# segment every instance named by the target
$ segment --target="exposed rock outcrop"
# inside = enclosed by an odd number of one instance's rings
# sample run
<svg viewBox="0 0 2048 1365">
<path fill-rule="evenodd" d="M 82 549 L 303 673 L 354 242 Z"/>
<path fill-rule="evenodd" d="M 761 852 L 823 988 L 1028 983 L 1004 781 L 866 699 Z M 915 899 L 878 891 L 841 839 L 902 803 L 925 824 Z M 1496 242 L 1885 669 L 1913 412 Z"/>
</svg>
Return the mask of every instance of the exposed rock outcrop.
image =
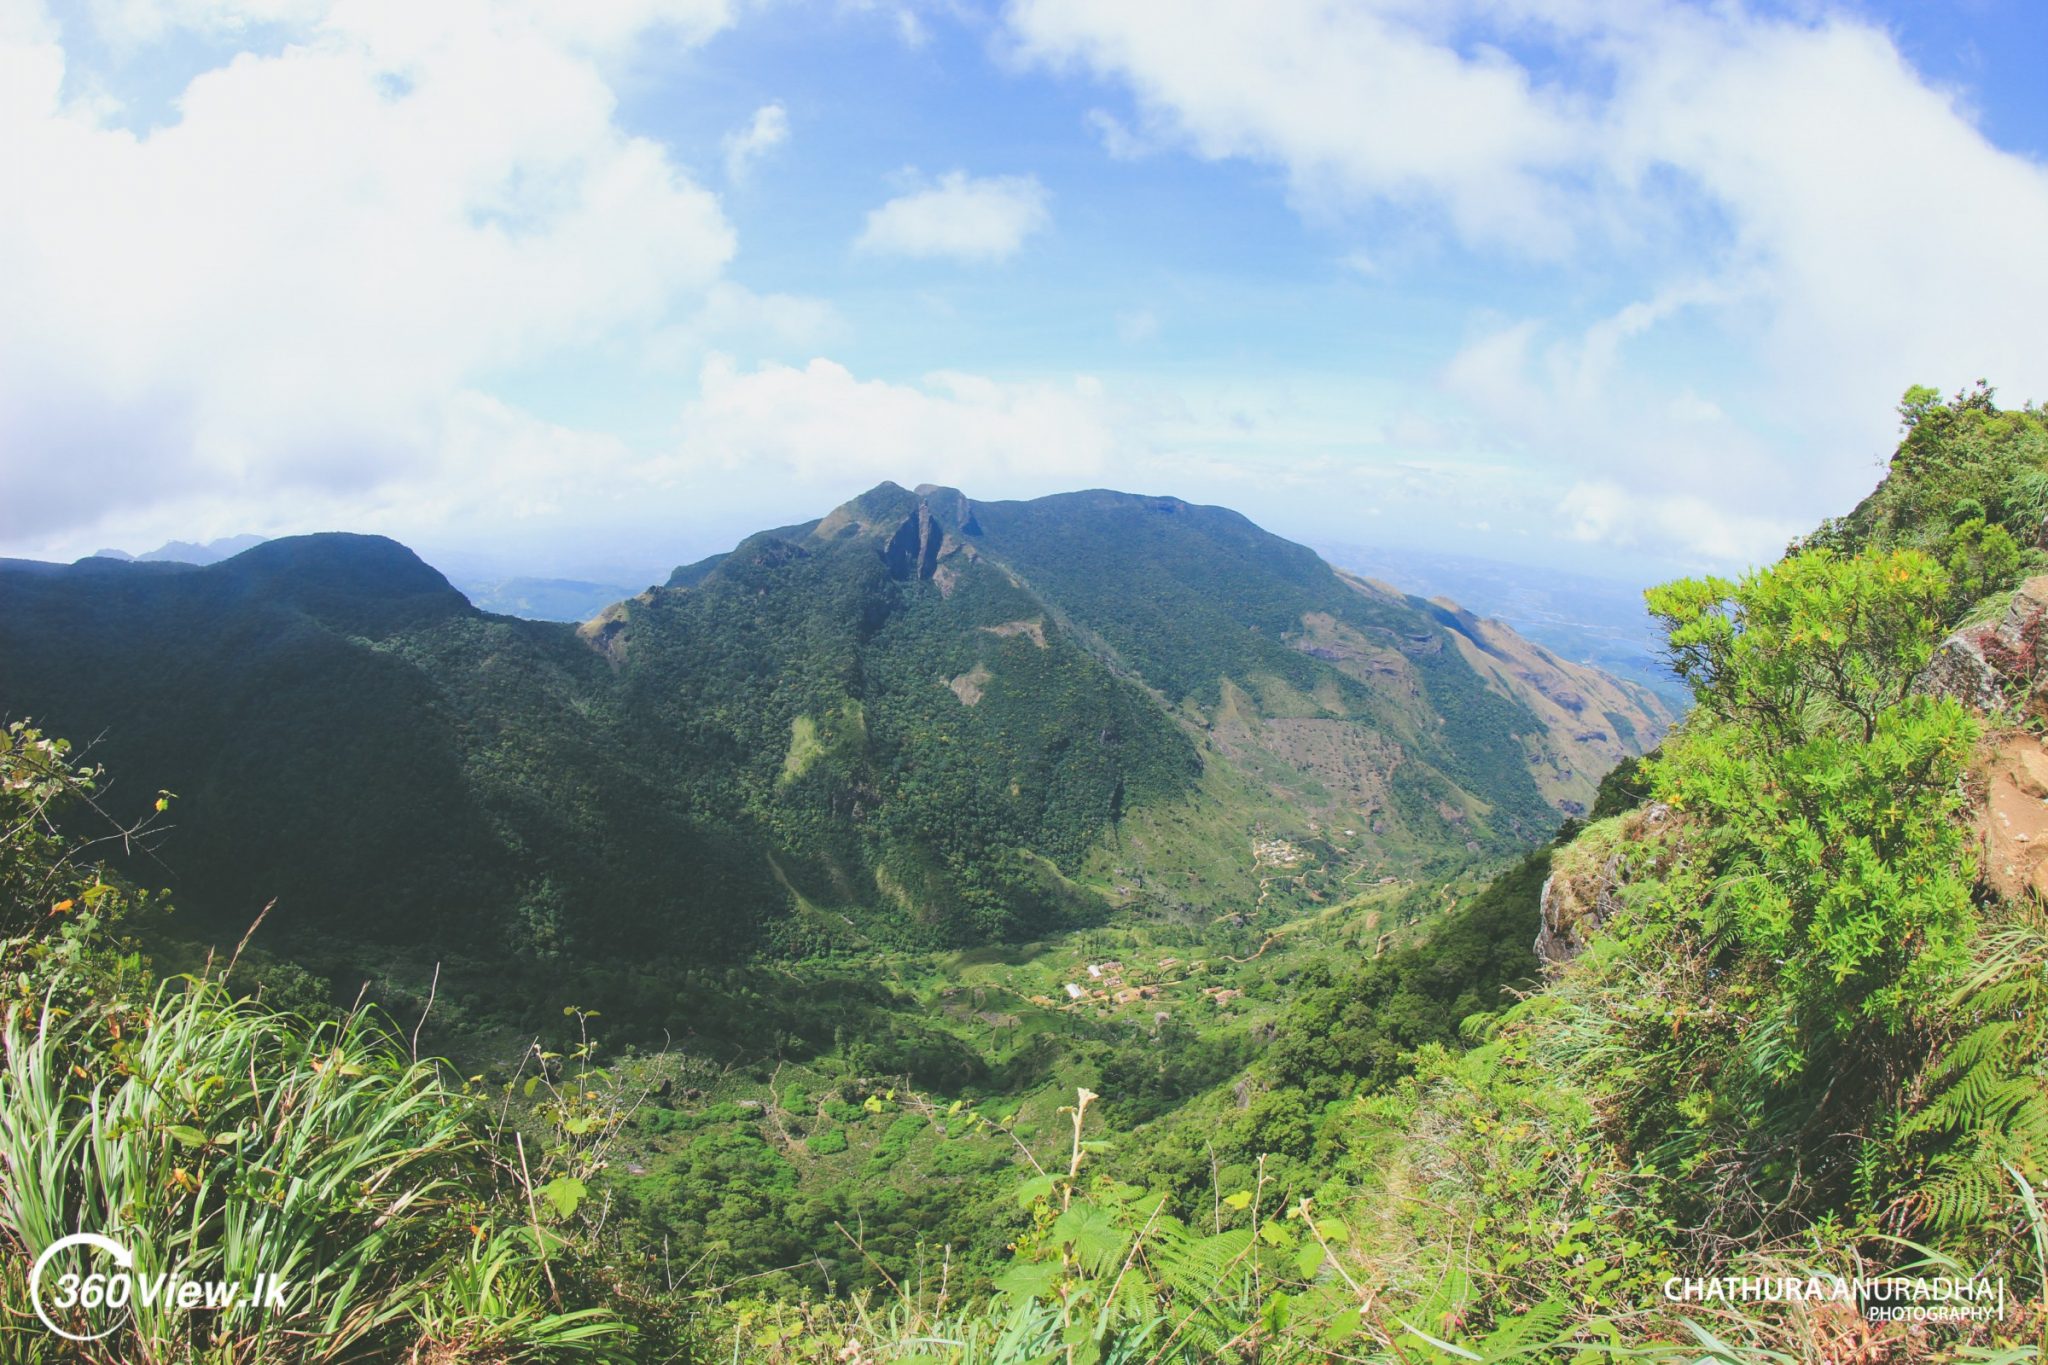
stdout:
<svg viewBox="0 0 2048 1365">
<path fill-rule="evenodd" d="M 914 512 L 902 522 L 882 552 L 892 577 L 900 579 L 929 579 L 935 566 L 945 533 L 932 514 L 928 503 L 920 500 Z"/>
<path fill-rule="evenodd" d="M 605 658 L 615 672 L 625 663 L 628 644 L 627 633 L 630 616 L 630 603 L 646 604 L 652 600 L 652 591 L 640 594 L 628 602 L 614 603 L 592 618 L 577 627 L 577 635 L 584 644 Z"/>
<path fill-rule="evenodd" d="M 914 491 L 924 503 L 962 535 L 979 536 L 983 534 L 970 501 L 959 489 L 929 484 L 919 484 Z"/>
<path fill-rule="evenodd" d="M 922 486 L 916 508 L 901 522 L 881 552 L 892 576 L 900 580 L 914 579 L 932 582 L 948 597 L 958 583 L 957 563 L 977 557 L 974 547 L 955 534 L 981 535 L 970 502 L 956 490 Z"/>
<path fill-rule="evenodd" d="M 1675 857 L 1671 837 L 1677 829 L 1673 809 L 1661 802 L 1650 804 L 1588 828 L 1571 844 L 1558 851 L 1540 894 L 1540 928 L 1533 948 L 1546 964 L 1562 964 L 1583 952 L 1593 936 L 1620 910 L 1619 893 L 1632 877 L 1657 876 L 1668 870 Z"/>
<path fill-rule="evenodd" d="M 2048 575 L 2028 579 L 2015 591 L 2006 609 L 1996 621 L 1960 628 L 1943 641 L 1916 684 L 1918 690 L 1955 699 L 1972 708 L 1992 714 L 2014 708 L 2027 713 L 2048 710 L 2048 669 L 2043 669 L 2043 641 L 2048 632 Z"/>
<path fill-rule="evenodd" d="M 2019 724 L 2048 714 L 2048 574 L 2022 582 L 1995 620 L 1957 629 L 1944 640 L 1915 684 L 1917 690 L 1954 699 L 1989 718 L 1990 728 L 1968 779 L 1968 813 L 1975 838 L 1978 880 L 1984 888 L 2006 899 L 2048 899 L 2048 751 Z"/>
<path fill-rule="evenodd" d="M 1029 637 L 1039 650 L 1048 647 L 1042 616 L 1041 618 L 1023 619 L 977 628 L 982 632 L 1004 638 L 1019 636 Z"/>
<path fill-rule="evenodd" d="M 965 706 L 973 706 L 981 700 L 987 685 L 993 679 L 993 675 L 985 664 L 978 663 L 970 671 L 948 680 L 947 685 Z"/>
</svg>

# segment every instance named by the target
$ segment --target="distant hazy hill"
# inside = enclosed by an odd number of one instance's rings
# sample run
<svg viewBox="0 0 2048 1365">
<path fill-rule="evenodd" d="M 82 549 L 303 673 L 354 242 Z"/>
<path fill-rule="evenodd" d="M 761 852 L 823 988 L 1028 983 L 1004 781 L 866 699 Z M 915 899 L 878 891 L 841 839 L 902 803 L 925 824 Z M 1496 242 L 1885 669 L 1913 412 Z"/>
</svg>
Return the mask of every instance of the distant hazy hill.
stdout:
<svg viewBox="0 0 2048 1365">
<path fill-rule="evenodd" d="M 200 543 L 173 540 L 154 550 L 132 556 L 118 549 L 104 549 L 97 551 L 95 557 L 142 562 L 167 562 L 204 566 L 222 561 L 264 542 L 264 537 L 251 534 L 243 534 Z"/>
<path fill-rule="evenodd" d="M 1688 702 L 1685 691 L 1664 662 L 1665 638 L 1643 605 L 1643 583 L 1530 567 L 1469 556 L 1401 548 L 1327 544 L 1317 548 L 1336 566 L 1399 584 L 1422 595 L 1447 597 L 1500 621 L 1564 658 L 1587 663 L 1650 688 L 1680 708 Z"/>
<path fill-rule="evenodd" d="M 1350 577 L 1227 510 L 1103 491 L 1001 504 L 885 484 L 816 521 L 758 535 L 577 627 L 483 613 L 403 546 L 375 536 L 325 535 L 273 540 L 214 566 L 165 572 L 99 559 L 72 566 L 0 566 L 0 708 L 80 739 L 99 736 L 127 807 L 171 788 L 178 825 L 162 853 L 181 903 L 207 923 L 239 925 L 273 894 L 283 930 L 462 945 L 475 955 L 700 955 L 756 945 L 803 950 L 876 941 L 973 942 L 1116 913 L 1216 915 L 1309 904 L 1359 882 L 1532 842 L 1588 802 L 1601 771 L 1654 740 L 1669 717 L 1646 691 L 1560 660 L 1496 624 Z"/>
<path fill-rule="evenodd" d="M 634 587 L 558 578 L 516 577 L 497 581 L 463 581 L 457 585 L 479 610 L 537 620 L 581 622 L 601 612 L 605 607 L 636 592 Z"/>
</svg>

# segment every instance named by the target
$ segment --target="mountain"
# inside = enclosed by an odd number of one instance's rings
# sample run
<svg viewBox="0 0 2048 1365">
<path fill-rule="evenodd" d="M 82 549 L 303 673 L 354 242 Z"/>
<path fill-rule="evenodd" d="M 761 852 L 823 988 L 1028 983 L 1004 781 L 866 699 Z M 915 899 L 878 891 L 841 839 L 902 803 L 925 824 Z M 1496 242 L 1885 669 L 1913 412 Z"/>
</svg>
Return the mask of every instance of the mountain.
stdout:
<svg viewBox="0 0 2048 1365">
<path fill-rule="evenodd" d="M 481 959 L 639 958 L 1013 939 L 1117 914 L 1164 918 L 1284 914 L 1356 888 L 1530 845 L 1588 804 L 1602 771 L 1655 741 L 1670 717 L 1648 691 L 1566 662 L 1495 623 L 1350 576 L 1227 510 L 1099 490 L 1021 502 L 977 502 L 952 489 L 881 485 L 820 519 L 761 534 L 575 626 L 489 614 L 395 541 L 337 533 L 268 541 L 211 567 L 0 564 L 0 709 L 83 740 L 123 778 L 109 805 L 133 811 L 168 788 L 176 826 L 139 872 L 215 933 L 237 929 L 274 895 L 285 935 L 453 948 Z"/>
</svg>

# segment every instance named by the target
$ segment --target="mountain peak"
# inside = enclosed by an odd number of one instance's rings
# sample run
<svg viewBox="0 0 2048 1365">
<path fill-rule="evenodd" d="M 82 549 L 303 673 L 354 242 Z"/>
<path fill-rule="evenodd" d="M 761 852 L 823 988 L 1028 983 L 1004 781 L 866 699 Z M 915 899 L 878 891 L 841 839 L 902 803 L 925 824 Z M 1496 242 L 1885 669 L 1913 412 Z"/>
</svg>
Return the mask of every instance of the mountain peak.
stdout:
<svg viewBox="0 0 2048 1365">
<path fill-rule="evenodd" d="M 252 572 L 339 570 L 353 573 L 374 572 L 405 576 L 412 587 L 445 586 L 448 581 L 404 544 L 383 535 L 336 531 L 305 534 L 261 541 L 220 562 L 222 567 Z"/>
<path fill-rule="evenodd" d="M 913 492 L 940 518 L 952 529 L 965 535 L 978 536 L 983 532 L 975 516 L 973 504 L 961 490 L 953 487 L 926 483 L 917 486 Z"/>
<path fill-rule="evenodd" d="M 919 501 L 918 495 L 891 481 L 885 481 L 834 509 L 815 524 L 810 533 L 811 540 L 828 541 L 859 535 L 891 535 L 904 517 L 913 513 Z"/>
<path fill-rule="evenodd" d="M 474 611 L 467 598 L 409 548 L 385 536 L 338 532 L 327 532 L 267 540 L 201 572 L 292 603 L 310 614 L 354 633 L 380 633 L 402 625 Z"/>
</svg>

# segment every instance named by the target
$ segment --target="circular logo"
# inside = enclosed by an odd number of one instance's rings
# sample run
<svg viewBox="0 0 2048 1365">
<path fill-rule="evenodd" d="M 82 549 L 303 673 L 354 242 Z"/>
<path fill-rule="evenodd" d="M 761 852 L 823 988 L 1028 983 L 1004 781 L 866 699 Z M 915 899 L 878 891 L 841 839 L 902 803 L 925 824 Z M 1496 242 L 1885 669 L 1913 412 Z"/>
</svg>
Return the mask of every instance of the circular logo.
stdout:
<svg viewBox="0 0 2048 1365">
<path fill-rule="evenodd" d="M 74 1342 L 97 1341 L 120 1327 L 127 1314 L 134 1258 L 132 1252 L 119 1241 L 97 1233 L 81 1232 L 63 1237 L 46 1248 L 33 1265 L 30 1282 L 31 1299 L 38 1317 L 51 1332 Z M 78 1308 L 90 1310 L 119 1309 L 119 1315 L 99 1332 L 81 1335 L 66 1330 L 54 1321 L 46 1305 L 43 1279 L 54 1258 L 72 1247 L 90 1247 L 111 1257 L 119 1269 L 115 1275 L 68 1273 L 59 1276 L 50 1303 L 60 1311 Z"/>
</svg>

